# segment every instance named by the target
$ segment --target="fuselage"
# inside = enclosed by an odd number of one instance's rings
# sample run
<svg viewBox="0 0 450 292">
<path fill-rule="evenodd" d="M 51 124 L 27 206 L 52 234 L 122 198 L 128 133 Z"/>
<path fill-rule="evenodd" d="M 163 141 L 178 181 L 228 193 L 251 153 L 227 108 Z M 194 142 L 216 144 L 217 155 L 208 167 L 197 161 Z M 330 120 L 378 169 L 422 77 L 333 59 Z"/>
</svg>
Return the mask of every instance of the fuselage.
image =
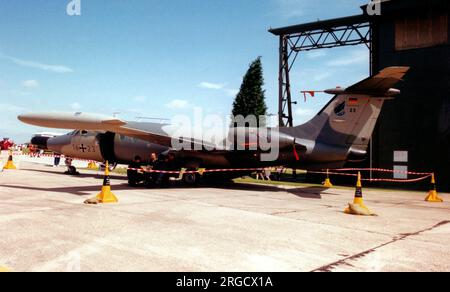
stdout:
<svg viewBox="0 0 450 292">
<path fill-rule="evenodd" d="M 130 164 L 136 156 L 140 156 L 143 162 L 149 162 L 152 154 L 158 155 L 170 152 L 174 153 L 180 168 L 207 168 L 211 169 L 224 168 L 254 168 L 276 166 L 283 166 L 301 169 L 341 168 L 352 154 L 350 149 L 346 147 L 329 145 L 316 141 L 290 135 L 288 130 L 282 128 L 266 129 L 275 143 L 271 149 L 260 150 L 261 137 L 253 136 L 253 131 L 246 128 L 236 128 L 233 135 L 243 135 L 246 142 L 240 145 L 236 136 L 234 144 L 225 149 L 202 149 L 198 150 L 192 149 L 183 149 L 175 151 L 170 147 L 163 146 L 139 139 L 109 132 L 100 132 L 77 130 L 65 135 L 48 138 L 45 142 L 40 139 L 32 142 L 42 148 L 71 157 L 102 162 L 107 161 L 111 163 Z M 264 155 L 272 152 L 276 153 L 274 159 L 264 159 Z M 357 154 L 361 157 L 365 156 L 364 152 Z M 248 141 L 256 141 L 254 145 Z"/>
</svg>

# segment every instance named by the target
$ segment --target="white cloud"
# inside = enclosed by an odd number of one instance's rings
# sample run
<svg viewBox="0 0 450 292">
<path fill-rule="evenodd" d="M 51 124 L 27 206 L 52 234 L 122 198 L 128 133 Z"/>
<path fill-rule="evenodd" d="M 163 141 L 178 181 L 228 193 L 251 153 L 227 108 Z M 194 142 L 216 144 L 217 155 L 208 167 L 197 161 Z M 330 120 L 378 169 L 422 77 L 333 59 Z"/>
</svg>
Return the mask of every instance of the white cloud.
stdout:
<svg viewBox="0 0 450 292">
<path fill-rule="evenodd" d="M 81 105 L 79 103 L 75 102 L 69 105 L 72 110 L 79 110 L 81 109 Z"/>
<path fill-rule="evenodd" d="M 145 102 L 147 98 L 145 97 L 147 96 L 137 96 L 133 97 L 133 100 L 136 102 Z"/>
<path fill-rule="evenodd" d="M 313 115 L 314 115 L 314 111 L 312 109 L 302 108 L 297 108 L 295 111 L 295 115 L 299 117 L 309 117 Z"/>
<path fill-rule="evenodd" d="M 19 66 L 32 68 L 55 73 L 70 73 L 75 72 L 70 68 L 66 66 L 60 65 L 51 65 L 38 62 L 34 61 L 24 60 L 9 56 L 0 53 L 0 57 L 2 57 L 11 61 L 17 65 Z"/>
<path fill-rule="evenodd" d="M 327 56 L 329 54 L 326 51 L 322 50 L 316 50 L 314 51 L 308 52 L 306 55 L 308 59 L 316 59 Z"/>
<path fill-rule="evenodd" d="M 22 86 L 26 88 L 35 88 L 39 87 L 39 82 L 36 80 L 26 80 L 22 82 Z"/>
<path fill-rule="evenodd" d="M 326 0 L 272 0 L 273 5 L 275 6 L 273 10 L 280 16 L 285 19 L 296 18 L 298 22 L 302 22 L 297 19 L 301 18 L 305 21 L 309 22 L 310 21 L 315 20 L 314 17 L 320 15 L 326 18 L 330 18 L 336 14 L 336 7 L 352 8 L 356 9 L 360 6 L 367 3 L 370 0 L 332 0 L 334 1 Z"/>
<path fill-rule="evenodd" d="M 333 74 L 331 72 L 327 71 L 328 72 L 319 73 L 315 74 L 313 78 L 313 79 L 315 82 L 319 82 L 327 79 L 333 76 Z"/>
<path fill-rule="evenodd" d="M 308 108 L 303 108 L 299 107 L 295 109 L 294 114 L 294 120 L 296 124 L 302 124 L 308 122 L 314 116 L 316 112 L 312 109 Z"/>
<path fill-rule="evenodd" d="M 26 109 L 22 107 L 11 104 L 4 103 L 0 103 L 0 112 L 6 112 L 10 113 L 13 112 L 15 113 L 22 112 L 26 111 Z"/>
<path fill-rule="evenodd" d="M 355 50 L 348 54 L 342 57 L 333 60 L 326 63 L 327 66 L 332 67 L 341 67 L 353 65 L 365 64 L 369 64 L 369 51 L 366 49 L 362 50 Z"/>
<path fill-rule="evenodd" d="M 239 90 L 237 89 L 227 89 L 225 90 L 228 96 L 235 97 L 239 92 Z"/>
<path fill-rule="evenodd" d="M 205 82 L 201 82 L 198 86 L 201 88 L 217 90 L 223 89 L 226 86 L 223 84 L 215 83 Z"/>
<path fill-rule="evenodd" d="M 227 88 L 226 84 L 220 83 L 202 82 L 197 86 L 201 88 L 215 90 L 224 92 L 227 96 L 231 97 L 235 97 L 238 94 L 239 90 L 234 88 Z"/>
<path fill-rule="evenodd" d="M 275 3 L 279 8 L 279 13 L 285 18 L 290 18 L 303 16 L 305 13 L 306 8 L 304 4 L 308 3 L 303 0 L 276 0 Z"/>
<path fill-rule="evenodd" d="M 13 95 L 20 96 L 29 96 L 32 94 L 29 92 L 17 90 L 10 90 L 9 93 Z"/>
<path fill-rule="evenodd" d="M 171 109 L 184 109 L 188 107 L 189 107 L 189 102 L 185 100 L 184 100 L 177 99 L 173 100 L 167 104 L 166 103 L 166 107 L 170 108 Z"/>
</svg>

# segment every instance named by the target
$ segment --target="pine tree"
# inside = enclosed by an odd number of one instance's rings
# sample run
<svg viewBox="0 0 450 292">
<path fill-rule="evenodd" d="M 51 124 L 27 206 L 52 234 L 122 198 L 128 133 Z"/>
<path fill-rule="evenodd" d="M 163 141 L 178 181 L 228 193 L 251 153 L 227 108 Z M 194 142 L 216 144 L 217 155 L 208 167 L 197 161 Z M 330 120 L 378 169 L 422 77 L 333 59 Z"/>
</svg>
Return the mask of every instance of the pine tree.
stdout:
<svg viewBox="0 0 450 292">
<path fill-rule="evenodd" d="M 251 63 L 249 68 L 243 79 L 242 84 L 233 104 L 232 116 L 235 117 L 239 115 L 246 117 L 253 115 L 257 118 L 259 124 L 259 116 L 266 116 L 267 112 L 267 107 L 265 101 L 265 90 L 263 90 L 264 81 L 261 57 L 259 57 Z M 265 126 L 265 122 L 261 122 L 264 123 L 257 126 Z"/>
</svg>

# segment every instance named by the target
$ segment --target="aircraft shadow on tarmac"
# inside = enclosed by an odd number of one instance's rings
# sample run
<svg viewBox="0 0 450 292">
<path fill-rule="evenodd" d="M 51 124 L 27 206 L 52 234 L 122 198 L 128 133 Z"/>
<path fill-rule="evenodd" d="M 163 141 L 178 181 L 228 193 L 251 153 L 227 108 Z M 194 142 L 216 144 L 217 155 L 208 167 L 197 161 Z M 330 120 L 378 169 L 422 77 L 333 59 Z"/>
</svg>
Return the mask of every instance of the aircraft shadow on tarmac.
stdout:
<svg viewBox="0 0 450 292">
<path fill-rule="evenodd" d="M 81 173 L 78 175 L 70 175 L 70 177 L 77 178 L 92 178 L 103 179 L 103 174 L 98 173 Z M 43 173 L 59 175 L 65 175 L 62 171 L 61 169 L 60 169 L 56 171 L 47 170 L 27 169 L 21 169 L 24 171 L 36 172 Z M 116 175 L 110 175 L 110 178 L 116 180 L 126 180 L 128 179 L 124 176 Z"/>
<path fill-rule="evenodd" d="M 236 190 L 246 192 L 285 192 L 296 196 L 300 198 L 311 199 L 322 199 L 322 194 L 330 189 L 322 187 L 321 186 L 313 187 L 295 188 L 289 189 L 271 185 L 225 182 L 219 182 L 217 183 L 202 183 L 195 188 L 210 188 Z M 29 190 L 42 191 L 73 194 L 80 196 L 90 195 L 94 192 L 99 191 L 101 186 L 84 186 L 70 187 L 48 188 L 43 188 L 12 185 L 3 185 L 3 187 Z M 193 189 L 193 187 L 186 187 L 185 185 L 175 182 L 168 188 L 162 188 L 157 186 L 150 188 L 141 187 L 133 188 L 125 184 L 112 184 L 113 191 L 116 190 L 149 190 L 147 191 L 162 189 Z M 103 175 L 94 173 L 84 173 L 76 176 L 69 176 L 76 178 L 90 178 L 103 179 Z M 30 169 L 21 169 L 27 171 L 54 174 L 59 174 L 65 176 L 61 171 L 42 170 Z M 114 175 L 109 177 L 113 180 L 127 180 L 126 176 Z M 338 195 L 333 193 L 327 192 L 326 195 Z"/>
<path fill-rule="evenodd" d="M 312 187 L 293 189 L 286 189 L 269 186 L 259 186 L 230 183 L 226 185 L 217 186 L 213 187 L 219 189 L 237 190 L 249 192 L 286 192 L 294 195 L 300 198 L 311 199 L 322 199 L 322 193 L 327 190 L 326 188 Z M 35 191 L 48 192 L 72 194 L 74 195 L 81 196 L 91 195 L 95 192 L 100 191 L 100 186 L 91 185 L 89 186 L 64 187 L 50 188 L 43 188 L 26 186 L 12 185 L 2 185 L 3 187 L 8 188 Z M 134 190 L 139 189 L 143 191 L 159 190 L 163 188 L 132 188 L 125 184 L 120 184 L 116 185 L 112 184 L 112 189 L 117 191 Z M 194 188 L 188 188 L 175 185 L 164 189 L 177 189 L 181 190 L 183 189 L 187 190 L 188 189 L 192 190 Z M 327 193 L 327 195 L 337 195 L 335 194 Z M 212 186 L 203 186 L 207 188 Z"/>
<path fill-rule="evenodd" d="M 294 195 L 301 198 L 310 199 L 322 199 L 322 194 L 330 189 L 322 187 L 314 187 L 294 188 L 290 189 L 286 189 L 281 187 L 269 185 L 257 184 L 235 183 L 230 183 L 222 186 L 210 186 L 217 188 L 224 188 L 234 190 L 246 191 L 259 192 L 286 192 Z M 325 195 L 338 195 L 329 192 Z"/>
<path fill-rule="evenodd" d="M 26 186 L 10 185 L 1 185 L 7 188 L 27 190 L 46 192 L 62 193 L 75 195 L 80 196 L 92 195 L 96 192 L 100 192 L 101 186 L 84 186 L 70 187 L 48 188 L 43 188 Z M 116 185 L 113 190 L 126 190 L 131 189 L 126 185 Z"/>
</svg>

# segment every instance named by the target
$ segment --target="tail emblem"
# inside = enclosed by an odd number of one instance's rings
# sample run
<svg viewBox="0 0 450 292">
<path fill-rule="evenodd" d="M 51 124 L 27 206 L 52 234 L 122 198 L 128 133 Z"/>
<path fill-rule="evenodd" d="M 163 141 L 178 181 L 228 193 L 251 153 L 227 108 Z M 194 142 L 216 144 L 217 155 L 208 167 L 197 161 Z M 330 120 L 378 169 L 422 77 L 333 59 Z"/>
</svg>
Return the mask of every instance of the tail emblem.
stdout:
<svg viewBox="0 0 450 292">
<path fill-rule="evenodd" d="M 346 103 L 345 101 L 341 103 L 334 109 L 335 114 L 339 117 L 343 117 L 346 113 L 345 111 Z"/>
</svg>

